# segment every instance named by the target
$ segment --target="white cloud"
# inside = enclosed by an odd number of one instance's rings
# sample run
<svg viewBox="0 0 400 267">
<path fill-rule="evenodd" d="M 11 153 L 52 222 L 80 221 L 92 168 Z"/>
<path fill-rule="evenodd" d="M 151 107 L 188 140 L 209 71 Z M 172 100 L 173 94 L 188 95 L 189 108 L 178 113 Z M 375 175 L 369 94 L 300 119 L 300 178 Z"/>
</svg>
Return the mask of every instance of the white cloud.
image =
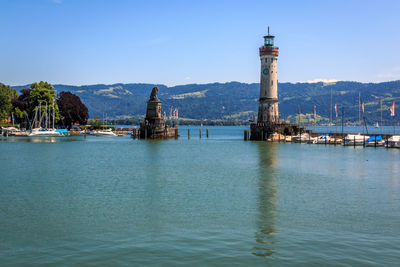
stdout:
<svg viewBox="0 0 400 267">
<path fill-rule="evenodd" d="M 316 78 L 316 79 L 305 81 L 300 81 L 297 83 L 317 83 L 321 82 L 326 83 L 335 83 L 341 80 L 333 79 L 328 79 L 320 78 Z"/>
<path fill-rule="evenodd" d="M 386 73 L 381 73 L 376 75 L 376 78 L 380 81 L 391 80 L 395 80 L 400 79 L 400 67 L 396 67 Z"/>
</svg>

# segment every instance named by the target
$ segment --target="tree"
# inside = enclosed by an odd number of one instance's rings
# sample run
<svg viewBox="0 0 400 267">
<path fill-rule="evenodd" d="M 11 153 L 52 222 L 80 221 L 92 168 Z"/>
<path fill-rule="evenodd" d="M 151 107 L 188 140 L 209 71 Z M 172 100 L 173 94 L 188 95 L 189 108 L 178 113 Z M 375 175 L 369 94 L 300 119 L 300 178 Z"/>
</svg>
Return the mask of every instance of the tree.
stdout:
<svg viewBox="0 0 400 267">
<path fill-rule="evenodd" d="M 61 117 L 64 124 L 69 130 L 73 123 L 86 124 L 89 117 L 88 111 L 87 107 L 83 104 L 78 96 L 73 94 L 69 92 L 61 92 L 58 96 L 57 100 L 57 104 L 60 110 Z"/>
<path fill-rule="evenodd" d="M 52 85 L 46 82 L 41 81 L 38 83 L 32 83 L 30 87 L 31 88 L 30 97 L 31 109 L 33 109 L 38 106 L 41 102 L 43 104 L 47 103 L 48 105 L 52 104 L 52 103 L 56 96 L 56 94 L 54 90 Z"/>
<path fill-rule="evenodd" d="M 30 97 L 31 89 L 23 89 L 19 92 L 22 94 L 15 98 L 11 101 L 13 108 L 15 118 L 18 123 L 24 123 L 26 118 L 24 112 L 26 112 L 29 116 L 30 114 Z"/>
<path fill-rule="evenodd" d="M 0 83 L 0 121 L 3 121 L 8 119 L 11 115 L 12 109 L 12 105 L 11 103 L 12 99 L 16 98 L 18 95 L 17 91 L 8 86 L 4 85 L 5 84 Z"/>
<path fill-rule="evenodd" d="M 41 113 L 45 112 L 46 103 L 48 107 L 52 107 L 53 105 L 53 101 L 55 101 L 56 95 L 52 85 L 46 82 L 41 81 L 38 83 L 32 83 L 30 86 L 31 89 L 30 94 L 30 99 L 29 103 L 30 109 L 30 114 L 33 114 L 34 110 L 38 107 L 41 106 Z M 54 103 L 55 115 L 55 121 L 59 121 L 60 117 L 59 110 L 57 103 Z"/>
</svg>

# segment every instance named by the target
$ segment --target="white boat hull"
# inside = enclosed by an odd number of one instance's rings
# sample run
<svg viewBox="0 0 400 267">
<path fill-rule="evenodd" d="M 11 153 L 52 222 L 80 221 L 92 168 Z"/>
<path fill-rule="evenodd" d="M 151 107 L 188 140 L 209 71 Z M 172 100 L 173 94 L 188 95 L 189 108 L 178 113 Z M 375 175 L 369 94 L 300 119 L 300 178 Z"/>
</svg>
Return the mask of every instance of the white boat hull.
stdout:
<svg viewBox="0 0 400 267">
<path fill-rule="evenodd" d="M 29 137 L 58 137 L 63 136 L 63 134 L 59 132 L 56 132 L 54 128 L 54 130 L 37 130 L 33 129 L 31 133 L 28 134 Z"/>
</svg>

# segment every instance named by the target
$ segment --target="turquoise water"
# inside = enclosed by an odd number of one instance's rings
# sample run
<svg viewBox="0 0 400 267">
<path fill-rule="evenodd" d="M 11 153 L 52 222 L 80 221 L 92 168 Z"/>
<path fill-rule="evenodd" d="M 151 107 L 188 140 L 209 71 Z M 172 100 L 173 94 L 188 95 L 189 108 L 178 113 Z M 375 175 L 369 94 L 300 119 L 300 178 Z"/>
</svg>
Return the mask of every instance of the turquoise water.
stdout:
<svg viewBox="0 0 400 267">
<path fill-rule="evenodd" d="M 0 138 L 0 230 L 0 265 L 14 266 L 27 265 L 153 265 L 157 266 L 196 265 L 251 265 L 335 266 L 364 265 L 395 266 L 400 262 L 400 149 L 368 148 L 298 144 L 284 144 L 242 141 L 244 127 L 210 127 L 210 138 L 199 138 L 199 127 L 191 127 L 191 140 L 187 139 L 187 127 L 180 127 L 181 138 L 161 141 L 135 140 L 128 137 L 79 137 L 39 139 L 19 138 Z"/>
</svg>

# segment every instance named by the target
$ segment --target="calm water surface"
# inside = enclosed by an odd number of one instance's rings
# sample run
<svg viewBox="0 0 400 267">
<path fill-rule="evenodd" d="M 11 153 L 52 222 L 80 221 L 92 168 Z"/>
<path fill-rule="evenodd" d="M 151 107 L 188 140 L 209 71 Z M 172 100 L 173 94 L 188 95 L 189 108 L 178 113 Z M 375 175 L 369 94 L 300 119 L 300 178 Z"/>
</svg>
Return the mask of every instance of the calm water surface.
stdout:
<svg viewBox="0 0 400 267">
<path fill-rule="evenodd" d="M 181 127 L 181 138 L 177 140 L 159 141 L 134 140 L 128 137 L 80 137 L 39 139 L 17 138 L 0 139 L 0 257 L 1 265 L 143 265 L 258 265 L 333 266 L 366 265 L 393 266 L 400 263 L 400 150 L 299 144 L 284 144 L 242 141 L 244 127 L 210 127 L 210 138 L 199 139 L 198 127 L 191 127 L 191 140 L 187 139 L 187 127 Z"/>
</svg>

